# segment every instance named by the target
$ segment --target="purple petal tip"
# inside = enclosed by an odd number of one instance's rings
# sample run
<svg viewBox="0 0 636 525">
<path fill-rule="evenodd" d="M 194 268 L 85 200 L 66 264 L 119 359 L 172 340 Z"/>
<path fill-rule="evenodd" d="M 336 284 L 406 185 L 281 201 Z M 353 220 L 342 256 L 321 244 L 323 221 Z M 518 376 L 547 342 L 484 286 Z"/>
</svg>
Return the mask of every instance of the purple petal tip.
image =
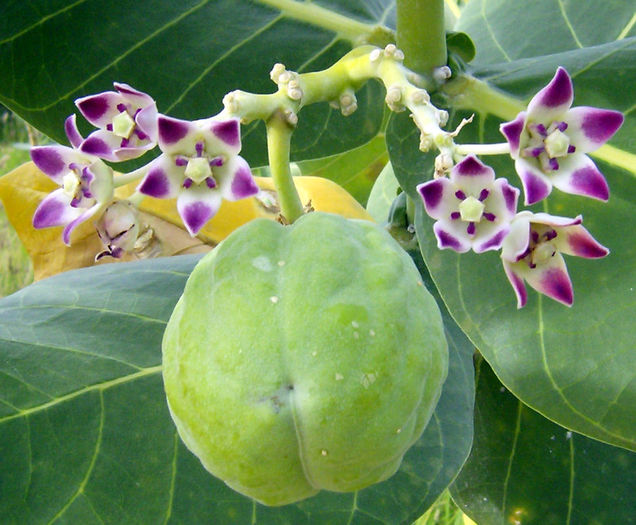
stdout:
<svg viewBox="0 0 636 525">
<path fill-rule="evenodd" d="M 234 119 L 213 124 L 212 129 L 213 133 L 220 139 L 229 145 L 235 147 L 240 145 L 240 132 L 239 121 Z"/>
<path fill-rule="evenodd" d="M 160 116 L 158 120 L 158 126 L 159 138 L 163 144 L 173 144 L 177 142 L 187 135 L 189 128 L 189 124 L 188 122 L 163 116 Z"/>
</svg>

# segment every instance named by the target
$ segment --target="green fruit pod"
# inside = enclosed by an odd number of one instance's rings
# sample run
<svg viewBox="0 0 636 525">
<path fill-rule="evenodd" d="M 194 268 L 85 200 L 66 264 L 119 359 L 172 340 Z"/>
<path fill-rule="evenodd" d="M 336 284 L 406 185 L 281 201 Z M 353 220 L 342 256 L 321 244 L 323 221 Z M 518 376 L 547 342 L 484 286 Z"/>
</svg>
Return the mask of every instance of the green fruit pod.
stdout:
<svg viewBox="0 0 636 525">
<path fill-rule="evenodd" d="M 183 442 L 200 459 L 205 468 L 235 490 L 267 505 L 284 505 L 312 496 L 321 490 L 353 492 L 394 475 L 405 453 L 420 437 L 436 405 L 447 373 L 448 354 L 441 316 L 436 303 L 424 286 L 412 260 L 385 230 L 372 223 L 319 212 L 306 214 L 289 227 L 269 220 L 254 220 L 234 232 L 196 265 L 168 323 L 163 342 L 163 375 L 169 408 Z"/>
</svg>

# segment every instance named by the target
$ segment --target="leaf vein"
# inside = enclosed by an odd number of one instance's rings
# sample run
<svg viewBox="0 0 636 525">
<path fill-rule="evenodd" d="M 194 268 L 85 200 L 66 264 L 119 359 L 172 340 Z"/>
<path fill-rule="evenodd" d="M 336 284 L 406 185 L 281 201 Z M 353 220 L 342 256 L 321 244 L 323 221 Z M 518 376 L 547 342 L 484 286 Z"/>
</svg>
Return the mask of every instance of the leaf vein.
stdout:
<svg viewBox="0 0 636 525">
<path fill-rule="evenodd" d="M 92 457 L 84 477 L 75 492 L 67 502 L 49 522 L 49 524 L 54 522 L 66 512 L 77 498 L 83 493 L 86 485 L 92 473 L 100 450 L 104 426 L 105 413 L 104 406 L 103 391 L 99 391 L 100 407 L 100 419 L 98 432 Z"/>
<path fill-rule="evenodd" d="M 103 392 L 103 391 L 134 380 L 161 372 L 162 365 L 155 366 L 142 369 L 138 372 L 100 383 L 93 384 L 73 392 L 71 392 L 62 396 L 53 398 L 51 401 L 25 409 L 20 410 L 18 413 L 0 417 L 0 424 L 15 419 L 22 417 L 26 417 L 32 414 L 42 411 L 90 392 L 94 391 Z"/>
</svg>

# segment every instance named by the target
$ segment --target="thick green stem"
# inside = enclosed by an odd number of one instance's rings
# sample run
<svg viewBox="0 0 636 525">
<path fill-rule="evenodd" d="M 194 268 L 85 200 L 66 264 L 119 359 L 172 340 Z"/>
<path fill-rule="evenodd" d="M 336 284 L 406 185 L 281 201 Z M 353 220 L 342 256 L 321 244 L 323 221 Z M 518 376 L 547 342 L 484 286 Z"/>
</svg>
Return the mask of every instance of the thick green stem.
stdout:
<svg viewBox="0 0 636 525">
<path fill-rule="evenodd" d="M 450 82 L 443 87 L 444 92 L 449 96 L 452 106 L 457 109 L 464 109 L 473 110 L 479 113 L 486 113 L 494 115 L 505 120 L 511 120 L 515 118 L 519 112 L 525 110 L 525 104 L 519 99 L 498 90 L 485 82 L 469 75 L 461 75 L 457 79 Z"/>
<path fill-rule="evenodd" d="M 405 53 L 405 66 L 418 73 L 431 76 L 435 68 L 446 65 L 447 59 L 444 18 L 444 0 L 397 0 L 397 45 Z"/>
<path fill-rule="evenodd" d="M 282 113 L 276 112 L 266 123 L 268 151 L 270 170 L 278 196 L 281 214 L 287 222 L 292 223 L 303 214 L 303 206 L 294 184 L 290 167 L 290 145 L 293 129 Z"/>
</svg>

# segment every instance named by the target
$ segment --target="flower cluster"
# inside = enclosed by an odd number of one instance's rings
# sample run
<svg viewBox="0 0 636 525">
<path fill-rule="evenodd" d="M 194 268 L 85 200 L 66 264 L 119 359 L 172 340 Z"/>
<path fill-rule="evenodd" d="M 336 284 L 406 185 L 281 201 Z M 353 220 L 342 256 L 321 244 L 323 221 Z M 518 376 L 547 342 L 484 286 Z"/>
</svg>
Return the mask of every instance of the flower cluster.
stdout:
<svg viewBox="0 0 636 525">
<path fill-rule="evenodd" d="M 518 308 L 525 306 L 527 299 L 526 283 L 536 290 L 568 306 L 573 304 L 572 286 L 562 254 L 591 258 L 602 258 L 610 252 L 599 244 L 582 225 L 582 217 L 569 218 L 528 211 L 516 212 L 519 190 L 509 185 L 506 179 L 495 179 L 494 171 L 483 163 L 473 154 L 469 154 L 451 168 L 448 177 L 442 176 L 417 186 L 427 213 L 435 220 L 434 231 L 439 249 L 451 249 L 461 253 L 472 250 L 477 253 L 500 249 L 503 268 L 516 294 Z M 564 68 L 559 68 L 552 80 L 532 98 L 526 110 L 519 113 L 515 119 L 501 125 L 500 129 L 507 141 L 509 154 L 515 162 L 515 169 L 523 185 L 525 205 L 532 205 L 548 197 L 554 187 L 564 192 L 605 201 L 609 199 L 609 188 L 604 177 L 587 154 L 601 146 L 614 135 L 624 121 L 621 112 L 589 107 L 572 107 L 573 89 L 571 78 Z"/>
<path fill-rule="evenodd" d="M 194 237 L 216 213 L 223 199 L 236 200 L 253 196 L 259 191 L 247 162 L 239 155 L 241 147 L 239 119 L 217 116 L 192 122 L 169 117 L 158 113 L 155 101 L 148 95 L 125 84 L 114 83 L 115 90 L 76 99 L 76 106 L 89 123 L 98 128 L 85 138 L 79 132 L 74 114 L 65 121 L 65 132 L 72 147 L 56 145 L 31 148 L 31 157 L 37 167 L 60 186 L 40 203 L 33 217 L 34 228 L 64 226 L 63 240 L 68 246 L 71 241 L 71 233 L 76 226 L 92 217 L 97 219 L 96 228 L 105 248 L 96 258 L 107 256 L 118 258 L 133 248 L 140 231 L 139 216 L 133 202 L 115 200 L 113 188 L 138 179 L 137 196 L 150 196 L 156 198 L 177 198 L 177 208 L 187 230 Z M 162 153 L 145 166 L 133 172 L 117 176 L 104 161 L 119 162 L 137 158 L 158 146 Z"/>
</svg>

